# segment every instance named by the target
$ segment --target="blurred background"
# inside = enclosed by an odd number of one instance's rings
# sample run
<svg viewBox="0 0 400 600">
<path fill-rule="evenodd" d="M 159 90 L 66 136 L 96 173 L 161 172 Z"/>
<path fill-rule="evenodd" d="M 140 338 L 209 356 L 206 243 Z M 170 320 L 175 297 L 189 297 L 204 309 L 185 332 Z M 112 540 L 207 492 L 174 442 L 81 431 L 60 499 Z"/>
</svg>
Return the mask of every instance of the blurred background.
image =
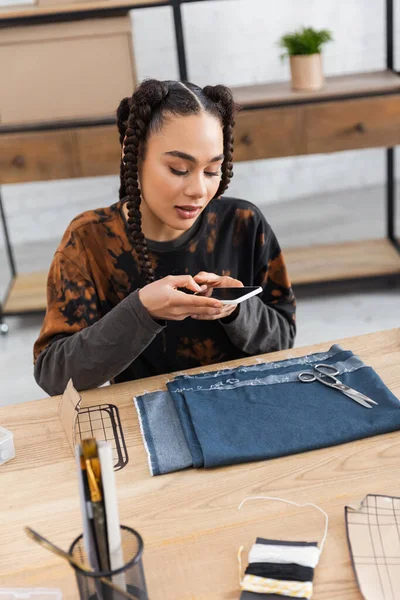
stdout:
<svg viewBox="0 0 400 600">
<path fill-rule="evenodd" d="M 49 0 L 35 4 L 18 0 L 0 0 L 0 177 L 3 217 L 0 239 L 0 296 L 3 306 L 3 333 L 0 337 L 0 361 L 3 384 L 0 405 L 44 397 L 33 378 L 32 347 L 42 323 L 46 270 L 68 224 L 79 212 L 112 204 L 118 199 L 119 147 L 113 116 L 121 97 L 131 94 L 135 83 L 147 77 L 188 80 L 201 86 L 221 83 L 233 87 L 238 100 L 247 97 L 235 137 L 238 160 L 228 195 L 244 198 L 259 206 L 274 229 L 285 253 L 298 301 L 298 346 L 329 340 L 400 326 L 400 255 L 395 243 L 400 227 L 399 201 L 393 184 L 400 169 L 400 157 L 393 149 L 400 140 L 400 86 L 396 70 L 400 57 L 400 0 L 282 0 L 278 3 L 269 0 L 127 1 L 101 0 L 86 3 Z M 324 45 L 322 62 L 325 81 L 321 91 L 293 92 L 289 60 L 282 61 L 278 40 L 285 34 L 303 26 L 330 30 L 334 40 Z M 389 207 L 387 197 L 388 182 L 393 193 Z"/>
</svg>

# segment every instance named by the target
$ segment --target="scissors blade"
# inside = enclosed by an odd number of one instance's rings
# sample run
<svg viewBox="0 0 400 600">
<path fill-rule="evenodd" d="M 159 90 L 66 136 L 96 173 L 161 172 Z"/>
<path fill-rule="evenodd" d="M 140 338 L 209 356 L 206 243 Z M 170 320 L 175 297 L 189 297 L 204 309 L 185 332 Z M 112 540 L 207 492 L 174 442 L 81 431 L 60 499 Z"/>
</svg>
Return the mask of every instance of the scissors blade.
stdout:
<svg viewBox="0 0 400 600">
<path fill-rule="evenodd" d="M 359 392 L 358 391 L 351 388 L 346 388 L 348 389 L 341 389 L 342 393 L 343 393 L 350 398 L 363 406 L 367 408 L 372 408 L 372 407 L 366 400 L 367 398 L 370 403 L 372 399 L 370 399 Z M 372 401 L 374 404 L 378 404 L 376 402 Z"/>
<path fill-rule="evenodd" d="M 353 391 L 362 399 L 369 403 L 369 404 L 378 405 L 380 404 L 369 397 L 356 390 L 351 390 Z"/>
<path fill-rule="evenodd" d="M 334 387 L 336 387 L 342 391 L 344 393 L 349 392 L 349 397 L 351 397 L 358 400 L 359 399 L 374 405 L 378 405 L 378 403 L 359 391 L 352 388 L 342 383 L 337 380 L 338 385 Z"/>
</svg>

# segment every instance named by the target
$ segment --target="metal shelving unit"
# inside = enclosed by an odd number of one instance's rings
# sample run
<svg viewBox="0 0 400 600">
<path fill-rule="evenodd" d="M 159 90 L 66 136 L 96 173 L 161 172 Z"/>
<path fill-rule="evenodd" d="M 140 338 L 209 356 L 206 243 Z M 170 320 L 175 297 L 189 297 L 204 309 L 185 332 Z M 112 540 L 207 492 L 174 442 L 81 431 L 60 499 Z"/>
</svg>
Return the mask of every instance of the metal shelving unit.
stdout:
<svg viewBox="0 0 400 600">
<path fill-rule="evenodd" d="M 253 111 L 260 119 L 267 118 L 278 108 L 290 109 L 330 103 L 331 104 L 357 99 L 398 97 L 400 102 L 400 79 L 394 68 L 394 21 L 393 0 L 386 0 L 386 71 L 381 73 L 367 85 L 353 84 L 358 75 L 344 77 L 340 85 L 334 82 L 339 78 L 330 78 L 323 93 L 294 94 L 286 84 L 265 84 L 233 88 L 236 98 L 243 108 L 238 119 L 238 131 L 235 137 L 240 161 L 291 155 L 273 149 L 256 147 L 252 140 L 252 131 L 256 132 L 258 121 L 253 119 L 250 132 L 240 134 L 240 119 L 246 119 Z M 390 145 L 386 150 L 386 239 L 367 242 L 337 245 L 337 263 L 328 276 L 309 277 L 309 272 L 318 268 L 318 262 L 306 248 L 285 250 L 289 271 L 294 273 L 293 281 L 295 286 L 309 285 L 319 281 L 347 281 L 352 278 L 389 277 L 400 277 L 400 245 L 395 229 L 396 193 L 394 152 L 396 146 Z M 0 13 L 0 27 L 28 26 L 41 23 L 68 21 L 125 15 L 131 10 L 153 7 L 170 6 L 173 12 L 175 41 L 180 80 L 185 81 L 189 80 L 182 17 L 182 5 L 192 2 L 208 2 L 213 0 L 99 0 L 94 3 L 88 2 L 61 7 L 26 8 Z M 45 308 L 45 274 L 18 275 L 0 189 L 0 216 L 4 233 L 7 257 L 11 273 L 11 281 L 0 309 L 0 327 L 2 334 L 8 330 L 3 320 L 4 316 L 43 312 Z M 110 116 L 95 119 L 83 119 L 0 126 L 0 135 L 106 126 L 115 124 L 115 119 Z M 313 252 L 322 252 L 326 259 L 335 256 L 335 246 L 315 246 Z M 370 266 L 366 264 L 365 254 L 378 251 L 380 257 Z M 349 266 L 345 253 L 347 249 L 355 254 L 357 264 Z M 362 135 L 364 131 L 364 123 L 355 123 L 354 128 Z M 311 265 L 306 274 L 301 264 L 309 260 Z M 312 154 L 306 143 L 304 150 L 294 154 Z M 359 145 L 349 147 L 367 147 L 360 137 Z M 383 147 L 381 143 L 375 142 L 370 146 Z M 30 296 L 30 301 L 24 301 L 24 294 Z M 400 143 L 400 126 L 397 135 Z"/>
</svg>

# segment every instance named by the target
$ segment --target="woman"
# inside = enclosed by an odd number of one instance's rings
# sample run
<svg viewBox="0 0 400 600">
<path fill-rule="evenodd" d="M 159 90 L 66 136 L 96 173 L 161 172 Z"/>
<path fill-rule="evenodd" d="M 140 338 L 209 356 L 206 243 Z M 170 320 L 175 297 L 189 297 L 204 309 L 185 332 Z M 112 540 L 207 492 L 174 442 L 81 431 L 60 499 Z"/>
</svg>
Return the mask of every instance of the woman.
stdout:
<svg viewBox="0 0 400 600">
<path fill-rule="evenodd" d="M 48 283 L 48 306 L 42 329 L 34 348 L 36 382 L 51 395 L 62 393 L 70 377 L 78 390 L 96 387 L 109 380 L 120 382 L 291 347 L 295 333 L 295 302 L 282 255 L 274 234 L 257 207 L 243 200 L 222 197 L 232 176 L 233 130 L 236 107 L 230 90 L 223 86 L 201 88 L 189 83 L 149 80 L 139 86 L 131 98 L 122 100 L 117 112 L 118 126 L 122 152 L 119 202 L 107 208 L 86 212 L 75 218 L 66 231 L 51 265 Z M 263 293 L 236 306 L 224 305 L 212 298 L 184 293 L 184 289 L 195 292 L 210 286 L 238 286 L 261 285 Z"/>
</svg>

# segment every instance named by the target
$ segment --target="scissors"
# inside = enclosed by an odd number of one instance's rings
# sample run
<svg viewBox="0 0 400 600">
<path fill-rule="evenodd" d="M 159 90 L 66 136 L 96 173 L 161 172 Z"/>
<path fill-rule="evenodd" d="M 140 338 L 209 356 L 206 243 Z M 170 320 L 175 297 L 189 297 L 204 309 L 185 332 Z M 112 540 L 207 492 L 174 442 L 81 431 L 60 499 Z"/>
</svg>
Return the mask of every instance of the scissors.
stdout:
<svg viewBox="0 0 400 600">
<path fill-rule="evenodd" d="M 325 364 L 318 364 L 313 367 L 313 372 L 309 371 L 305 371 L 298 374 L 298 379 L 302 382 L 307 383 L 317 381 L 332 388 L 336 389 L 363 406 L 367 408 L 372 408 L 371 404 L 377 405 L 379 404 L 360 392 L 344 384 L 335 377 L 340 373 L 334 366 Z"/>
</svg>

